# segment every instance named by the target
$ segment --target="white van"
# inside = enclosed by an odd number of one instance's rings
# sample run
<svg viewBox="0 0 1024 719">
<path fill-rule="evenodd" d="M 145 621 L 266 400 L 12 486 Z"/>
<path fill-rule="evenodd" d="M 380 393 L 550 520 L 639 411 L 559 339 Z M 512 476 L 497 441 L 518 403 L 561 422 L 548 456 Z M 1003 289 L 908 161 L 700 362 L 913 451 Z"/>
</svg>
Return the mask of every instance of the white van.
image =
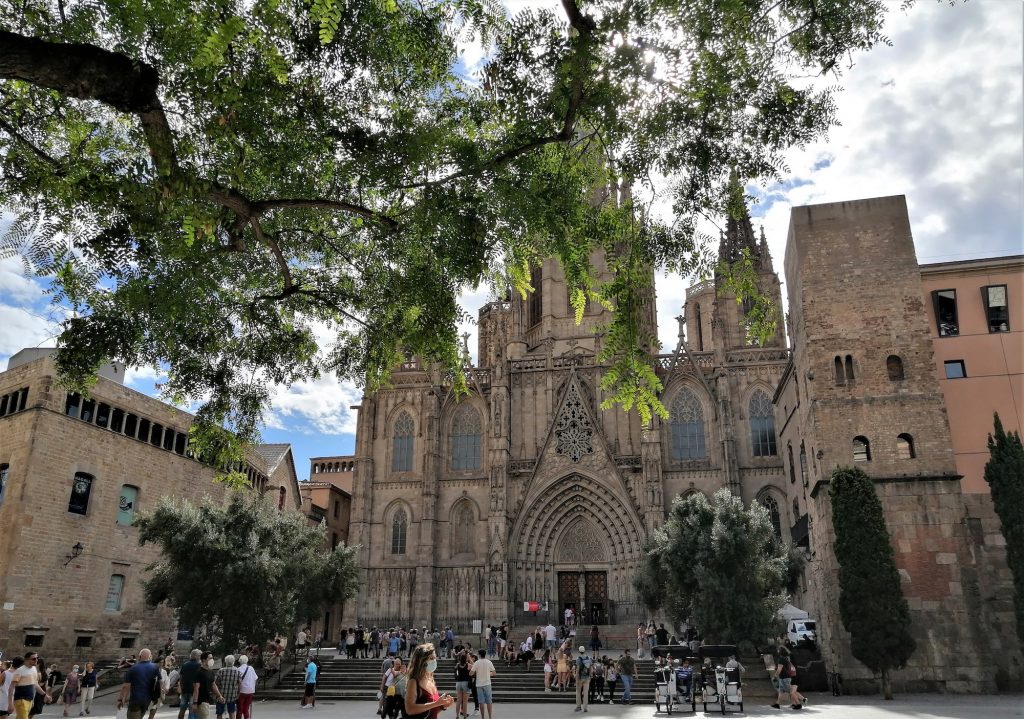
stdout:
<svg viewBox="0 0 1024 719">
<path fill-rule="evenodd" d="M 788 639 L 791 644 L 797 645 L 803 642 L 808 641 L 812 643 L 816 643 L 816 621 L 811 618 L 792 620 L 788 623 L 787 632 Z"/>
</svg>

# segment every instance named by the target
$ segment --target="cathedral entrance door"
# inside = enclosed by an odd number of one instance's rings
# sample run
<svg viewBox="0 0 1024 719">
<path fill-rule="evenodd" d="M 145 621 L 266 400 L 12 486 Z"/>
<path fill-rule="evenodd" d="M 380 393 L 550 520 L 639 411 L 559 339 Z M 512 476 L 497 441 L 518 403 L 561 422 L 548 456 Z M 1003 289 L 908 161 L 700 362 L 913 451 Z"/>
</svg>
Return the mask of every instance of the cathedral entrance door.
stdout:
<svg viewBox="0 0 1024 719">
<path fill-rule="evenodd" d="M 578 614 L 581 606 L 581 599 L 579 591 L 579 585 L 580 573 L 575 571 L 560 571 L 558 574 L 558 606 L 561 613 L 559 617 L 564 619 L 564 610 L 571 609 Z"/>
<path fill-rule="evenodd" d="M 608 591 L 607 572 L 601 571 L 586 571 L 585 576 L 586 598 L 586 607 L 588 615 L 585 620 L 591 624 L 608 624 Z"/>
<path fill-rule="evenodd" d="M 558 607 L 564 620 L 564 610 L 570 608 L 575 612 L 578 625 L 593 624 L 607 624 L 609 619 L 608 584 L 606 571 L 558 571 Z"/>
</svg>

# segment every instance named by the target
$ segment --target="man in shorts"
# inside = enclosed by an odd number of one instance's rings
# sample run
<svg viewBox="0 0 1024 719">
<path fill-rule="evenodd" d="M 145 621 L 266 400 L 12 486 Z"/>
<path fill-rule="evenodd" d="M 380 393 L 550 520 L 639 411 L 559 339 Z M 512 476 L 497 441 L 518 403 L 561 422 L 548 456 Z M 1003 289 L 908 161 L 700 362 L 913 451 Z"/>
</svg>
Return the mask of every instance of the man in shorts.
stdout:
<svg viewBox="0 0 1024 719">
<path fill-rule="evenodd" d="M 482 649 L 478 652 L 479 659 L 473 664 L 472 673 L 475 680 L 476 693 L 480 707 L 480 719 L 493 719 L 493 697 L 491 679 L 496 673 L 493 663 L 488 659 L 486 650 Z"/>
<path fill-rule="evenodd" d="M 307 663 L 305 673 L 305 683 L 304 694 L 300 702 L 300 708 L 306 708 L 315 709 L 315 693 L 318 670 L 316 663 L 311 659 Z"/>
<path fill-rule="evenodd" d="M 22 665 L 15 668 L 11 683 L 11 696 L 16 719 L 29 719 L 29 713 L 32 708 L 37 692 L 41 692 L 48 702 L 51 697 L 46 692 L 40 681 L 40 676 L 37 669 L 38 659 L 38 654 L 31 651 L 25 654 Z"/>
<path fill-rule="evenodd" d="M 774 677 L 774 682 L 776 687 L 777 695 L 775 703 L 771 704 L 772 708 L 779 709 L 791 692 L 790 660 L 787 652 L 777 651 L 776 655 Z M 802 705 L 793 703 L 792 708 L 796 710 L 802 709 Z"/>
</svg>

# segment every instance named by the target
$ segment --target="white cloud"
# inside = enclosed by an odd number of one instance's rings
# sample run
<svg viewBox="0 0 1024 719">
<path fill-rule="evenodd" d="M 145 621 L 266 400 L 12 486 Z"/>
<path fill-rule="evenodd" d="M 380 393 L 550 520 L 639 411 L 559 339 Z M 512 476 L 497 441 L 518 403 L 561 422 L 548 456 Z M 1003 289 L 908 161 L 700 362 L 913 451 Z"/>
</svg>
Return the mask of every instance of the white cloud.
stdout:
<svg viewBox="0 0 1024 719">
<path fill-rule="evenodd" d="M 277 387 L 273 392 L 272 409 L 265 418 L 267 428 L 330 435 L 354 434 L 356 429 L 356 412 L 349 408 L 361 403 L 362 391 L 352 383 L 339 381 L 333 374 L 325 374 L 318 380 L 298 382 L 286 387 Z"/>
<path fill-rule="evenodd" d="M 51 317 L 34 312 L 29 308 L 0 304 L 0 357 L 9 356 L 23 349 L 45 345 L 51 345 L 58 330 L 57 323 Z"/>
</svg>

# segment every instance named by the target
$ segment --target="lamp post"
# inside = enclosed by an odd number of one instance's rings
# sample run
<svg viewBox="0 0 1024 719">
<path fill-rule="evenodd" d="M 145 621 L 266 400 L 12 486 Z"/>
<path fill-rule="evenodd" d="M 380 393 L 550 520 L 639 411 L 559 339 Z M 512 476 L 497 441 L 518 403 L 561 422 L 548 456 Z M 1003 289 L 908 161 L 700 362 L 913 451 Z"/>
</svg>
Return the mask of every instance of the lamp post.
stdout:
<svg viewBox="0 0 1024 719">
<path fill-rule="evenodd" d="M 71 549 L 71 553 L 66 557 L 67 559 L 64 566 L 66 567 L 73 560 L 78 558 L 83 553 L 84 547 L 80 542 L 76 542 Z"/>
</svg>

